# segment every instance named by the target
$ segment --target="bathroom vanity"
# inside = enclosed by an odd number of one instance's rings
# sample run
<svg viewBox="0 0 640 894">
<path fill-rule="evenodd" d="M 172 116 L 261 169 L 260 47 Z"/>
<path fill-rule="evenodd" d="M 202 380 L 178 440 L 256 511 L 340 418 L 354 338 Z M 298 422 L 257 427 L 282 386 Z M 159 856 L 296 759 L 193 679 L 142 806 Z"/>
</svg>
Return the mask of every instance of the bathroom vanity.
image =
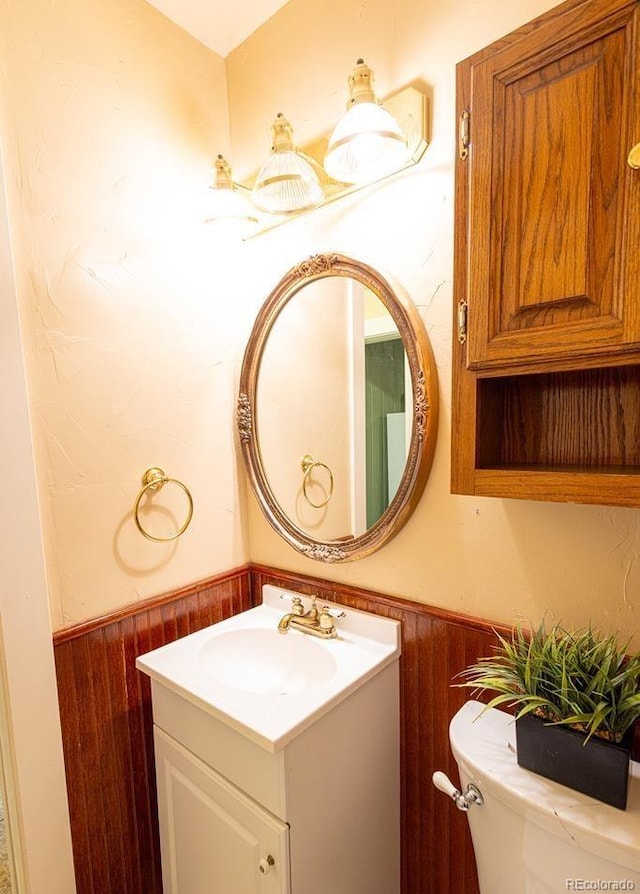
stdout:
<svg viewBox="0 0 640 894">
<path fill-rule="evenodd" d="M 330 640 L 292 629 L 282 635 L 276 628 L 297 595 L 266 585 L 262 605 L 138 658 L 137 667 L 151 677 L 164 894 L 328 894 L 398 894 L 400 889 L 399 770 L 399 623 L 350 609 L 335 622 L 338 635 Z M 310 601 L 301 597 L 306 610 Z"/>
</svg>

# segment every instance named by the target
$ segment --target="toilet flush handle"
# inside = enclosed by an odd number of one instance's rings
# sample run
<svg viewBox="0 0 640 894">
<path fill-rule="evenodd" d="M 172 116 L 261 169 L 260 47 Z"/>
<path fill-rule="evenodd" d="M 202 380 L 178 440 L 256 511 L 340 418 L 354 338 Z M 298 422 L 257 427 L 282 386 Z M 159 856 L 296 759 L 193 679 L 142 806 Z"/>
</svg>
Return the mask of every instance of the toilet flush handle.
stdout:
<svg viewBox="0 0 640 894">
<path fill-rule="evenodd" d="M 466 812 L 473 805 L 482 806 L 483 802 L 483 796 L 477 787 L 472 784 L 468 784 L 465 792 L 463 795 L 442 771 L 437 771 L 433 773 L 432 779 L 434 786 L 452 799 L 458 809 Z"/>
</svg>

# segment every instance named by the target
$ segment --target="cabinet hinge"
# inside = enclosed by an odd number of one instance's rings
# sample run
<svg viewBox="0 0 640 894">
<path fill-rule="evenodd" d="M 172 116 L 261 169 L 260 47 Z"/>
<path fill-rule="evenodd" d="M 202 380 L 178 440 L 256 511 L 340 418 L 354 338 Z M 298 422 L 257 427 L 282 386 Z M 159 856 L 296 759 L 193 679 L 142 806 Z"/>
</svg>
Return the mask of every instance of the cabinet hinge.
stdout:
<svg viewBox="0 0 640 894">
<path fill-rule="evenodd" d="M 462 111 L 459 121 L 459 158 L 464 161 L 468 158 L 470 141 L 470 111 L 467 109 Z"/>
<path fill-rule="evenodd" d="M 461 299 L 458 303 L 458 340 L 460 344 L 465 344 L 467 337 L 467 327 L 468 305 L 466 299 Z"/>
</svg>

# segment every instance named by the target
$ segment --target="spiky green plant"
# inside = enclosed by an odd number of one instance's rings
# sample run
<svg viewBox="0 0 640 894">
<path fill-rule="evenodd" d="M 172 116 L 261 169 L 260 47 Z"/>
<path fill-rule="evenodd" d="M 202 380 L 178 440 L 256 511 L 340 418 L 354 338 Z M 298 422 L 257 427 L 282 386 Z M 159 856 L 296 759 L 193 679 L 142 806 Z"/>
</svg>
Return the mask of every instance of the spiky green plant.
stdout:
<svg viewBox="0 0 640 894">
<path fill-rule="evenodd" d="M 557 624 L 547 631 L 544 622 L 527 636 L 519 624 L 514 627 L 510 639 L 497 634 L 500 643 L 494 656 L 482 658 L 459 675 L 465 681 L 456 685 L 498 693 L 487 703 L 487 708 L 505 705 L 515 707 L 517 718 L 531 712 L 552 724 L 569 726 L 586 731 L 587 739 L 594 735 L 618 742 L 640 716 L 640 655 L 629 656 L 625 654 L 628 642 L 620 647 L 614 634 L 602 636 L 592 629 L 571 631 Z"/>
</svg>

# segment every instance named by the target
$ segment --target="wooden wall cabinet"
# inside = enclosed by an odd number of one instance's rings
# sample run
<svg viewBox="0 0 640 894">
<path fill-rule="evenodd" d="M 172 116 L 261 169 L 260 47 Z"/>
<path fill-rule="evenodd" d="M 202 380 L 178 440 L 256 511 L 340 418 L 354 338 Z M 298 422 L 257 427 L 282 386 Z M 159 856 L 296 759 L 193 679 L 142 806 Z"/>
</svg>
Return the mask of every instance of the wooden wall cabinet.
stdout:
<svg viewBox="0 0 640 894">
<path fill-rule="evenodd" d="M 630 151 L 640 140 L 640 3 L 636 0 L 570 0 L 459 64 L 457 71 L 457 109 L 460 125 L 456 183 L 455 284 L 452 491 L 456 493 L 640 506 L 640 171 L 626 163 Z"/>
</svg>

